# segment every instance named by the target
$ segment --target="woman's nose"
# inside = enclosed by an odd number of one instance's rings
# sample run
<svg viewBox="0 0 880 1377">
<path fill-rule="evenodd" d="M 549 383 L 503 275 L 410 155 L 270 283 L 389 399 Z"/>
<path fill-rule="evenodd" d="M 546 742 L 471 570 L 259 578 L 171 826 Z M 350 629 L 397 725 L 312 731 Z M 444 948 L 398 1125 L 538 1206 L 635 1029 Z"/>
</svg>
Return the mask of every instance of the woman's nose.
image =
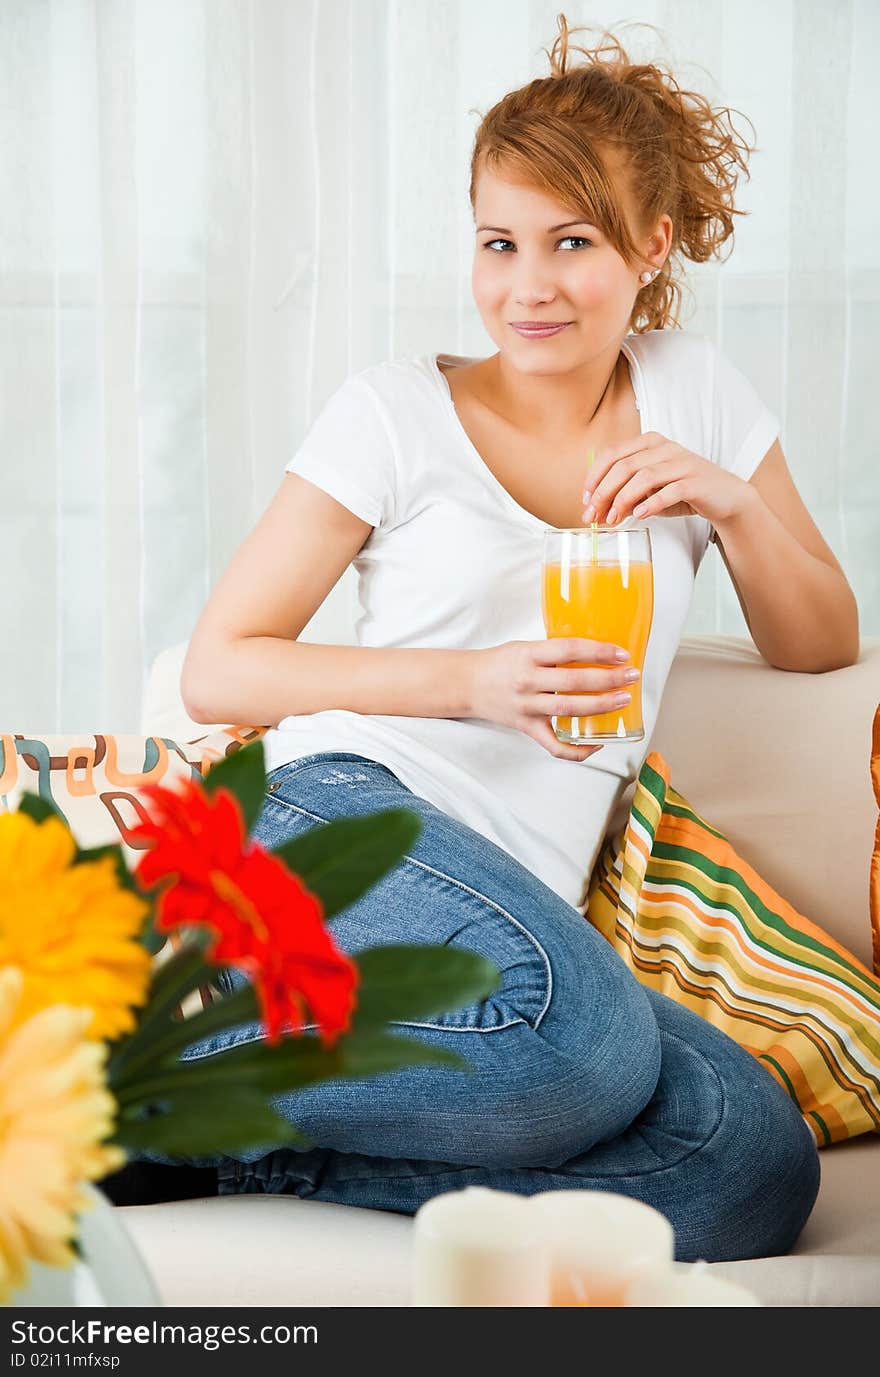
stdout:
<svg viewBox="0 0 880 1377">
<path fill-rule="evenodd" d="M 514 286 L 514 301 L 525 308 L 531 308 L 549 303 L 555 299 L 557 292 L 546 272 L 538 268 L 526 268 L 519 271 Z"/>
<path fill-rule="evenodd" d="M 532 309 L 550 303 L 555 299 L 556 293 L 554 289 L 547 285 L 538 285 L 534 283 L 530 286 L 524 286 L 515 292 L 514 300 L 516 304 L 526 309 Z"/>
</svg>

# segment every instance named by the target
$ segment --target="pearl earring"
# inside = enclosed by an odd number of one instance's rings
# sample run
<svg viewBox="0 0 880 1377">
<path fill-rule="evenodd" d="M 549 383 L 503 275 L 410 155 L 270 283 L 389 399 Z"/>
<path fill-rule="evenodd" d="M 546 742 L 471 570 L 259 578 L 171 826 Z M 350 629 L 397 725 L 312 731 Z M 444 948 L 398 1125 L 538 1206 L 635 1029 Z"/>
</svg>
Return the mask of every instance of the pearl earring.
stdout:
<svg viewBox="0 0 880 1377">
<path fill-rule="evenodd" d="M 640 281 L 646 285 L 650 283 L 657 274 L 659 270 L 655 270 L 651 271 L 647 270 L 640 274 Z"/>
</svg>

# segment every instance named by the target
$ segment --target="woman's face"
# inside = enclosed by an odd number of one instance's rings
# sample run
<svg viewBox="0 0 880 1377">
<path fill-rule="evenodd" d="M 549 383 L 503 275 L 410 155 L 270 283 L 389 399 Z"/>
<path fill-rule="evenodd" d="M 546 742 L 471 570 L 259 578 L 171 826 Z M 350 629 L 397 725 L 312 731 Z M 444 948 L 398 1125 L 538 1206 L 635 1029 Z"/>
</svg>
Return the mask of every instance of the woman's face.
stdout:
<svg viewBox="0 0 880 1377">
<path fill-rule="evenodd" d="M 472 292 L 487 332 L 516 368 L 529 373 L 563 372 L 586 362 L 626 336 L 640 282 L 639 273 L 650 260 L 658 267 L 666 252 L 656 253 L 663 237 L 653 244 L 655 258 L 631 267 L 596 225 L 574 221 L 578 213 L 537 188 L 506 180 L 484 168 L 478 179 L 475 200 L 476 241 L 472 277 Z M 516 332 L 514 322 L 566 323 L 560 332 L 542 337 L 528 337 Z"/>
</svg>

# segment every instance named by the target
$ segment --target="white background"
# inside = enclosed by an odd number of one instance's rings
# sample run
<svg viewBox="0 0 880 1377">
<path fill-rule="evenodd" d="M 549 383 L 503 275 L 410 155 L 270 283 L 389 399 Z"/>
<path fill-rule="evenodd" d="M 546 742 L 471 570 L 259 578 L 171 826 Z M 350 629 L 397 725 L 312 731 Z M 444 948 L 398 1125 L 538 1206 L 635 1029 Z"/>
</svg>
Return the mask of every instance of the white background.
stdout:
<svg viewBox="0 0 880 1377">
<path fill-rule="evenodd" d="M 857 592 L 863 635 L 880 635 L 880 475 L 872 422 L 880 354 L 880 221 L 877 171 L 880 4 L 875 0 L 655 0 L 628 12 L 609 5 L 506 0 L 0 0 L 0 434 L 3 471 L 0 732 L 138 731 L 145 675 L 158 650 L 188 638 L 213 584 L 282 481 L 283 468 L 322 404 L 348 373 L 389 357 L 432 350 L 479 355 L 494 352 L 469 294 L 474 227 L 467 195 L 470 149 L 479 118 L 505 91 L 546 72 L 560 8 L 571 25 L 646 21 L 662 30 L 617 30 L 632 53 L 670 62 L 681 83 L 750 117 L 759 149 L 741 186 L 735 250 L 724 263 L 691 268 L 688 328 L 710 334 L 782 419 L 782 444 L 799 489 Z M 687 631 L 749 635 L 723 563 L 711 547 L 702 566 Z M 303 637 L 346 640 L 354 589 L 350 569 Z"/>
</svg>

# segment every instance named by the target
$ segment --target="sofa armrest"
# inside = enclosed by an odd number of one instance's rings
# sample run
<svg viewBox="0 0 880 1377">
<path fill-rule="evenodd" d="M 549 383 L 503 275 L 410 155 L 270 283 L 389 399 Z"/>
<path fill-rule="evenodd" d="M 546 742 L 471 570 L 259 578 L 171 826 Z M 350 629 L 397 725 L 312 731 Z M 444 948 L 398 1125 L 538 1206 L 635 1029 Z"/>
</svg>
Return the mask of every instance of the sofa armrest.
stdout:
<svg viewBox="0 0 880 1377">
<path fill-rule="evenodd" d="M 703 816 L 726 835 L 740 853 L 794 907 L 827 930 L 870 968 L 872 961 L 869 909 L 869 873 L 877 816 L 870 771 L 873 720 L 880 700 L 880 638 L 863 638 L 857 664 L 818 675 L 786 671 L 771 667 L 748 639 L 706 636 L 683 639 L 671 670 L 650 748 L 659 751 L 670 764 L 673 782 Z"/>
</svg>

